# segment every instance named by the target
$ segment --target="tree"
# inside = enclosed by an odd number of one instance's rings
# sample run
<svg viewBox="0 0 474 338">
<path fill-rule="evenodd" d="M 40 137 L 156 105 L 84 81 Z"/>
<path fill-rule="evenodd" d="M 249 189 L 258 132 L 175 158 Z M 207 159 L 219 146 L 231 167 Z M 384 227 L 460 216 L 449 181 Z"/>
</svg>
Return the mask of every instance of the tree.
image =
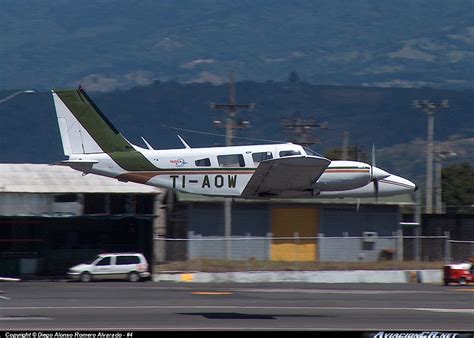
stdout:
<svg viewBox="0 0 474 338">
<path fill-rule="evenodd" d="M 289 75 L 288 82 L 292 83 L 296 83 L 300 81 L 299 77 L 296 71 L 292 71 Z"/>
<path fill-rule="evenodd" d="M 464 163 L 452 165 L 442 169 L 442 200 L 445 205 L 448 212 L 463 213 L 474 213 L 474 167 L 465 161 Z"/>
</svg>

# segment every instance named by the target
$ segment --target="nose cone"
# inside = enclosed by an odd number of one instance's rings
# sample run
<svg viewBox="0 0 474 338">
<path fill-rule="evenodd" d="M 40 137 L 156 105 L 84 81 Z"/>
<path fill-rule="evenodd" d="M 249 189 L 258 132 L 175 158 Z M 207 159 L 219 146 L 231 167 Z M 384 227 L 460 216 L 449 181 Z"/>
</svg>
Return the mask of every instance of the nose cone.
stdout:
<svg viewBox="0 0 474 338">
<path fill-rule="evenodd" d="M 388 195 L 394 195 L 408 193 L 416 191 L 418 188 L 416 184 L 404 178 L 395 175 L 391 175 L 385 178 L 379 182 L 383 184 L 383 190 Z"/>
<path fill-rule="evenodd" d="M 372 167 L 372 179 L 374 179 L 381 180 L 390 176 L 391 175 L 387 172 L 377 167 Z"/>
</svg>

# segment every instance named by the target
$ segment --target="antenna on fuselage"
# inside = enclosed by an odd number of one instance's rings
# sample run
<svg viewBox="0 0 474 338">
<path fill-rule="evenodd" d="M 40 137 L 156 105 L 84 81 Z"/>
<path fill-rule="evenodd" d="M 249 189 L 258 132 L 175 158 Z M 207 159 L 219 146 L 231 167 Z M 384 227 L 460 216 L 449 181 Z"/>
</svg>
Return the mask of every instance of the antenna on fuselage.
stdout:
<svg viewBox="0 0 474 338">
<path fill-rule="evenodd" d="M 149 150 L 155 150 L 146 140 L 144 137 L 141 137 L 141 138 Z"/>
<path fill-rule="evenodd" d="M 180 140 L 185 147 L 186 149 L 190 149 L 191 148 L 184 140 L 180 135 L 177 135 Z"/>
</svg>

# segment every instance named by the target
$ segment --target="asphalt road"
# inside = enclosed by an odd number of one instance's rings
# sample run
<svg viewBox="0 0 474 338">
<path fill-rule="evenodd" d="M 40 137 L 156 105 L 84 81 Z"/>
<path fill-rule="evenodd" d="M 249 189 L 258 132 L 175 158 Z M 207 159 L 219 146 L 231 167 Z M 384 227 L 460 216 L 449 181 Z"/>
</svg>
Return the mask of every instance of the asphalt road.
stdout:
<svg viewBox="0 0 474 338">
<path fill-rule="evenodd" d="M 389 330 L 460 331 L 474 331 L 474 287 L 468 287 L 419 284 L 315 284 L 289 283 L 247 284 L 224 283 L 220 284 L 179 284 L 148 282 L 139 283 L 107 282 L 84 283 L 83 282 L 0 282 L 0 329 L 5 330 L 80 330 L 203 330 L 325 330 L 329 331 L 346 330 L 368 331 Z"/>
</svg>

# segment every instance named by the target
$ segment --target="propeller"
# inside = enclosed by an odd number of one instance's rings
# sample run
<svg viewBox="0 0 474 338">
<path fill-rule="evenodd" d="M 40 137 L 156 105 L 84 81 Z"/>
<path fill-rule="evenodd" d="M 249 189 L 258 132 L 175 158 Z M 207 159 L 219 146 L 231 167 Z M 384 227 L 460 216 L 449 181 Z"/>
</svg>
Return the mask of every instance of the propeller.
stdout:
<svg viewBox="0 0 474 338">
<path fill-rule="evenodd" d="M 375 146 L 374 144 L 372 148 L 371 171 L 371 181 L 373 182 L 375 195 L 376 203 L 378 203 L 379 189 L 379 181 L 384 179 L 390 176 L 391 175 L 387 172 L 381 169 L 376 167 L 375 152 Z"/>
<path fill-rule="evenodd" d="M 375 199 L 376 203 L 378 203 L 379 185 L 378 183 L 378 179 L 375 175 L 374 177 L 374 167 L 376 166 L 375 153 L 375 144 L 373 144 L 372 148 L 371 167 L 371 179 L 373 183 L 374 187 Z"/>
</svg>

